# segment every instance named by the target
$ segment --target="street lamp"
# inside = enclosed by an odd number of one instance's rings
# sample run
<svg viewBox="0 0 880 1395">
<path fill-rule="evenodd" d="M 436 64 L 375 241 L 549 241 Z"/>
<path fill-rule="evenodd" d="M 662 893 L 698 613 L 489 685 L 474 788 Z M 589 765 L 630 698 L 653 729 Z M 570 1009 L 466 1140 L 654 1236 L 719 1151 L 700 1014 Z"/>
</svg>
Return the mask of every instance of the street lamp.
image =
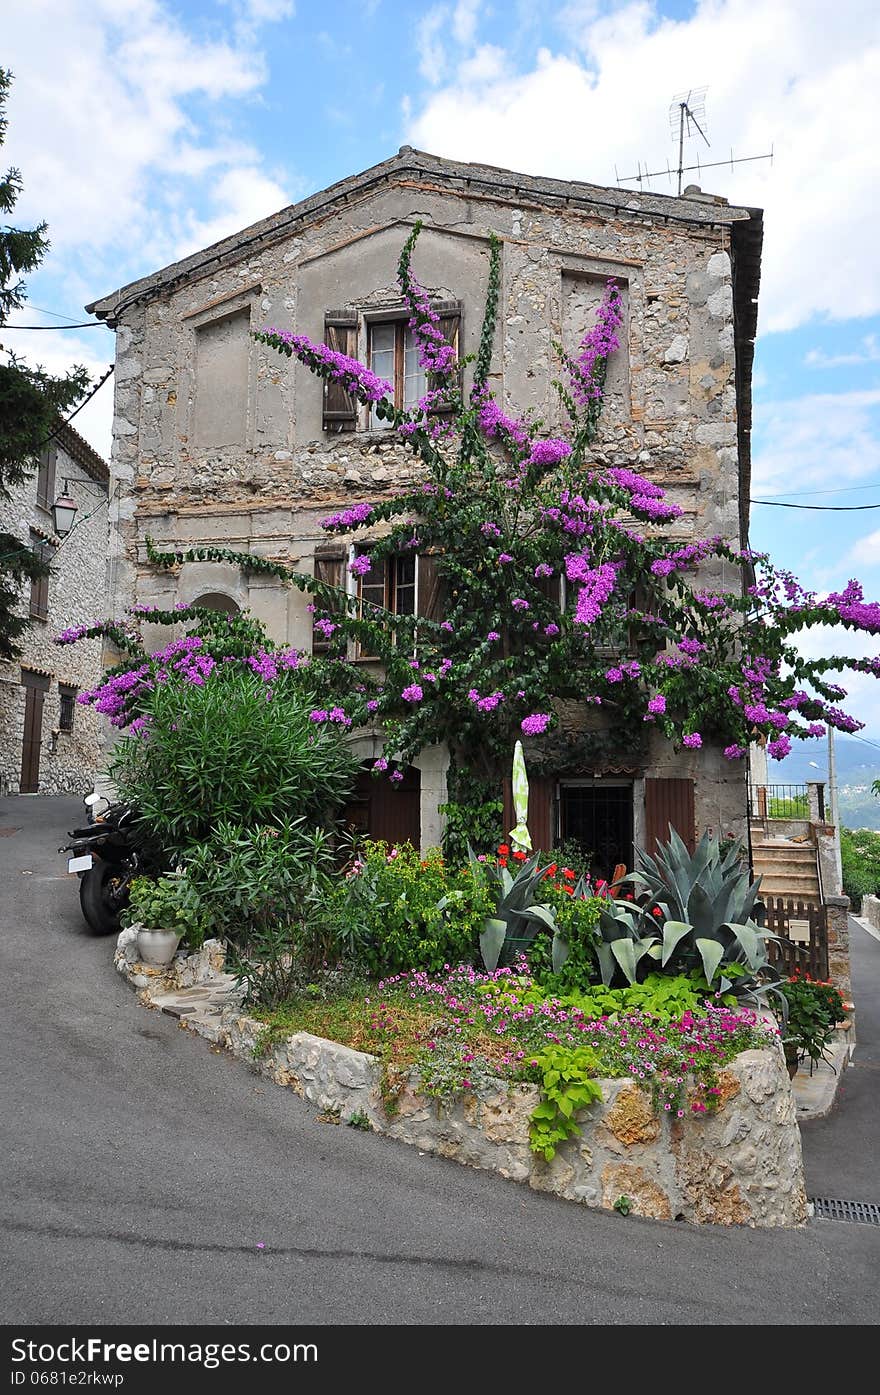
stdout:
<svg viewBox="0 0 880 1395">
<path fill-rule="evenodd" d="M 68 483 L 66 480 L 64 492 L 55 501 L 52 506 L 53 527 L 57 536 L 64 538 L 72 531 L 78 507 L 76 503 L 70 496 L 68 492 Z"/>
<path fill-rule="evenodd" d="M 57 536 L 63 539 L 67 538 L 78 524 L 86 521 L 97 510 L 93 509 L 83 517 L 77 521 L 78 505 L 71 495 L 70 490 L 71 481 L 67 477 L 64 481 L 64 490 L 55 501 L 51 508 L 54 530 Z M 108 502 L 107 487 L 75 478 L 77 489 L 83 488 L 96 490 L 104 496 L 102 502 Z M 101 507 L 101 502 L 96 507 Z"/>
</svg>

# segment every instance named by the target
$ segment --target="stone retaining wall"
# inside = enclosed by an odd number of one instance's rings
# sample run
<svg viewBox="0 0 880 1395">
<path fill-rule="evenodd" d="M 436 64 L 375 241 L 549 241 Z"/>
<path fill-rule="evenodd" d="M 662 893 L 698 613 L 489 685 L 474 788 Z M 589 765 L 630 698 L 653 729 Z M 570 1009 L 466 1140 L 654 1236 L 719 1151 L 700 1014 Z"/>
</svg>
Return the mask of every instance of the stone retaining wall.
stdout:
<svg viewBox="0 0 880 1395">
<path fill-rule="evenodd" d="M 721 1101 L 716 1113 L 696 1116 L 686 1107 L 684 1119 L 655 1113 L 648 1095 L 631 1079 L 601 1080 L 603 1099 L 580 1114 L 581 1133 L 560 1147 L 551 1164 L 535 1156 L 529 1148 L 528 1121 L 540 1097 L 536 1085 L 498 1081 L 443 1102 L 421 1095 L 416 1071 L 394 1085 L 392 1105 L 384 1107 L 381 1062 L 375 1057 L 306 1033 L 293 1034 L 258 1056 L 264 1027 L 228 1001 L 232 978 L 222 972 L 222 949 L 209 941 L 199 955 L 177 960 L 167 973 L 138 964 L 130 930 L 120 937 L 116 966 L 140 991 L 141 1000 L 179 1016 L 182 1024 L 228 1049 L 253 1069 L 345 1123 L 356 1119 L 393 1139 L 593 1207 L 611 1209 L 620 1197 L 628 1197 L 633 1213 L 655 1219 L 766 1227 L 799 1225 L 807 1220 L 800 1137 L 792 1091 L 780 1049 L 745 1051 L 720 1072 Z"/>
<path fill-rule="evenodd" d="M 880 929 L 880 897 L 872 895 L 867 895 L 862 897 L 862 915 L 873 928 Z"/>
</svg>

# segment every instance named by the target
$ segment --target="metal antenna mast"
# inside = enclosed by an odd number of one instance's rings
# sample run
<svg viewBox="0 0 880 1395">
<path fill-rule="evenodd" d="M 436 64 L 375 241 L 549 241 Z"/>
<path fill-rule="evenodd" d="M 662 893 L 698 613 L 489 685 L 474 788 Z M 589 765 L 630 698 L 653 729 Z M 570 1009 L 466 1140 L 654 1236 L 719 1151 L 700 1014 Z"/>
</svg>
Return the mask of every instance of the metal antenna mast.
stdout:
<svg viewBox="0 0 880 1395">
<path fill-rule="evenodd" d="M 710 149 L 705 111 L 705 96 L 708 88 L 704 87 L 680 94 L 673 99 L 669 109 L 669 117 L 672 136 L 678 140 L 678 168 L 671 168 L 667 159 L 666 169 L 653 171 L 643 170 L 639 160 L 637 174 L 620 177 L 615 166 L 615 176 L 618 184 L 634 181 L 641 186 L 644 182 L 665 175 L 670 179 L 677 174 L 677 190 L 679 197 L 682 192 L 682 174 L 728 164 L 732 169 L 735 164 L 767 159 L 773 161 L 773 147 L 768 154 L 745 157 L 734 157 L 732 148 L 729 159 L 700 163 L 698 155 L 695 164 L 684 165 L 685 138 L 692 138 L 695 131 Z"/>
<path fill-rule="evenodd" d="M 707 88 L 692 89 L 686 94 L 679 94 L 673 101 L 670 107 L 670 119 L 674 126 L 676 115 L 678 119 L 679 152 L 678 169 L 678 195 L 681 195 L 682 187 L 683 159 L 685 130 L 689 138 L 692 134 L 691 127 L 695 127 L 707 146 L 711 146 L 705 131 L 700 123 L 700 118 L 705 125 L 705 96 Z"/>
</svg>

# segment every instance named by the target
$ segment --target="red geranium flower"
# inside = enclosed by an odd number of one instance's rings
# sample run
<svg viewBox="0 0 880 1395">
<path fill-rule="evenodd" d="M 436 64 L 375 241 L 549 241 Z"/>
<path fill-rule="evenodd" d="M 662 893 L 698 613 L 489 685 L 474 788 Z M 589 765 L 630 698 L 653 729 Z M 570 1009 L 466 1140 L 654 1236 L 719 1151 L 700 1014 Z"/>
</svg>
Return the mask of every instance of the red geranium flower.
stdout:
<svg viewBox="0 0 880 1395">
<path fill-rule="evenodd" d="M 510 852 L 510 848 L 507 844 L 499 845 L 498 850 L 499 855 L 504 856 L 508 856 Z"/>
<path fill-rule="evenodd" d="M 575 880 L 576 876 L 575 872 L 568 868 L 562 868 L 562 876 L 569 880 Z"/>
<path fill-rule="evenodd" d="M 526 854 L 521 851 L 514 851 L 512 855 L 514 859 L 522 862 L 526 860 Z"/>
</svg>

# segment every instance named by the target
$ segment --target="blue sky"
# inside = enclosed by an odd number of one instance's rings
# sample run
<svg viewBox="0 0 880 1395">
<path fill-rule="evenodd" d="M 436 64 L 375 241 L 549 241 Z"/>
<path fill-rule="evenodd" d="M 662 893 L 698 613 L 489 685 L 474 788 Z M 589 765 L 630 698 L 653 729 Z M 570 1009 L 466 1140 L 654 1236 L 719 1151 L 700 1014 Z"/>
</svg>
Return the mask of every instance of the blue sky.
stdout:
<svg viewBox="0 0 880 1395">
<path fill-rule="evenodd" d="M 703 87 L 711 151 L 692 143 L 687 154 L 706 160 L 774 152 L 774 159 L 690 174 L 707 189 L 765 209 L 766 233 L 756 353 L 753 497 L 827 506 L 879 505 L 853 512 L 814 512 L 755 505 L 751 540 L 817 590 L 837 589 L 858 575 L 870 600 L 880 596 L 880 272 L 872 205 L 880 179 L 876 92 L 880 86 L 880 16 L 868 0 L 837 0 L 830 25 L 828 0 L 549 0 L 546 4 L 452 0 L 421 4 L 392 0 L 182 0 L 31 0 L 5 13 L 0 62 L 15 72 L 8 137 L 0 161 L 20 166 L 26 186 L 17 215 L 49 221 L 53 252 L 29 284 L 31 303 L 19 322 L 56 324 L 46 310 L 80 320 L 85 302 L 388 156 L 405 142 L 442 155 L 608 184 L 638 168 L 662 168 L 675 159 L 669 105 L 680 92 Z M 108 331 L 4 332 L 4 343 L 56 370 L 76 360 L 98 372 L 113 359 Z M 856 677 L 847 706 L 867 725 L 862 736 L 880 744 L 880 682 Z M 108 384 L 76 421 L 105 455 L 109 449 L 112 397 Z M 837 636 L 812 636 L 810 650 L 840 647 Z M 880 643 L 850 639 L 854 653 L 876 654 Z M 651 186 L 674 194 L 665 176 Z"/>
</svg>

